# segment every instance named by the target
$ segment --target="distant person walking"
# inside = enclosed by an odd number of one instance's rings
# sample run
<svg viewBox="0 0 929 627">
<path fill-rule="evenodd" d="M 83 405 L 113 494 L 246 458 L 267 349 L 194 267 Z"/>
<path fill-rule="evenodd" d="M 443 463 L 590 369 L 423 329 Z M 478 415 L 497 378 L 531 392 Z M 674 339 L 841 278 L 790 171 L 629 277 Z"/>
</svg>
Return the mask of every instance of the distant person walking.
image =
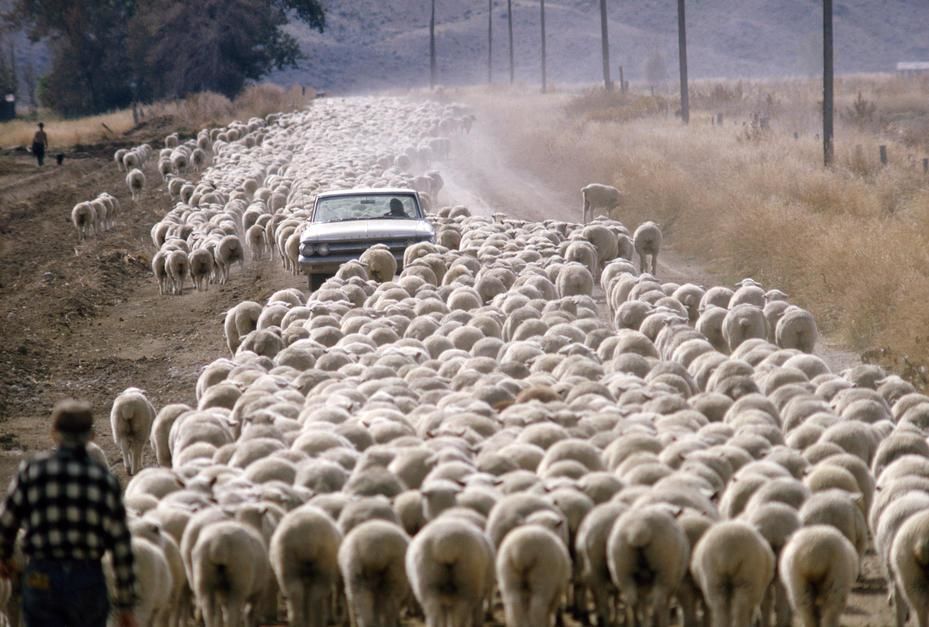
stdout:
<svg viewBox="0 0 929 627">
<path fill-rule="evenodd" d="M 44 130 L 44 123 L 40 122 L 38 124 L 38 129 L 33 137 L 32 148 L 33 154 L 37 161 L 38 166 L 42 167 L 48 146 L 48 137 Z"/>
<path fill-rule="evenodd" d="M 12 482 L 0 515 L 0 577 L 13 577 L 12 558 L 18 530 L 22 524 L 25 530 L 21 548 L 27 559 L 22 581 L 23 614 L 26 627 L 105 627 L 109 612 L 108 592 L 101 561 L 105 550 L 111 553 L 116 589 L 115 600 L 119 627 L 136 627 L 133 611 L 135 583 L 131 542 L 119 483 L 107 468 L 91 459 L 85 447 L 93 435 L 93 418 L 89 404 L 68 399 L 57 404 L 52 413 L 52 438 L 58 448 L 22 463 Z"/>
</svg>

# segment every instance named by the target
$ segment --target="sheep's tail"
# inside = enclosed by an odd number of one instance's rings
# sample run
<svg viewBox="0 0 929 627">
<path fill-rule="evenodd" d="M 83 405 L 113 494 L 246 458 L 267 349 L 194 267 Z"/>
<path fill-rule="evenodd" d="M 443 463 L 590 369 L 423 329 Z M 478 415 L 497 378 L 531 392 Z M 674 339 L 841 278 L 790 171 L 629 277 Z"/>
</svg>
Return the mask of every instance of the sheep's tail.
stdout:
<svg viewBox="0 0 929 627">
<path fill-rule="evenodd" d="M 913 555 L 917 562 L 925 566 L 929 564 L 929 537 L 923 536 L 919 537 L 913 548 Z"/>
<path fill-rule="evenodd" d="M 628 525 L 626 529 L 626 533 L 629 544 L 633 547 L 637 548 L 641 548 L 649 544 L 652 539 L 652 529 L 648 520 L 633 520 Z"/>
</svg>

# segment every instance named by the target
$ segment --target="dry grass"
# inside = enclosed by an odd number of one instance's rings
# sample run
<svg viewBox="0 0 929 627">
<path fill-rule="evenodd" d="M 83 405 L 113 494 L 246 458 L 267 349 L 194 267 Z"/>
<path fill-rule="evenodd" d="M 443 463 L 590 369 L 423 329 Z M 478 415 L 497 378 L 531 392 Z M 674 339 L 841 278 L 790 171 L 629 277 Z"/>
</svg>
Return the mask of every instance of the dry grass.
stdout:
<svg viewBox="0 0 929 627">
<path fill-rule="evenodd" d="M 133 128 L 133 121 L 130 109 L 106 114 L 67 120 L 57 119 L 47 112 L 41 112 L 36 120 L 17 119 L 0 124 L 0 147 L 27 146 L 31 144 L 36 128 L 37 121 L 41 120 L 45 122 L 50 142 L 50 150 L 55 151 L 80 144 L 91 144 L 106 141 L 127 132 Z M 113 131 L 107 132 L 106 126 Z"/>
<path fill-rule="evenodd" d="M 823 330 L 860 352 L 878 348 L 919 364 L 929 363 L 929 306 L 929 180 L 916 157 L 929 156 L 929 148 L 849 124 L 837 128 L 837 165 L 828 171 L 821 166 L 821 142 L 807 131 L 794 138 L 794 124 L 809 106 L 813 86 L 798 83 L 782 90 L 779 85 L 743 85 L 737 99 L 730 85 L 710 96 L 731 103 L 724 127 L 710 126 L 710 116 L 721 104 L 693 111 L 691 127 L 684 127 L 671 114 L 650 114 L 641 97 L 626 96 L 630 108 L 616 115 L 622 97 L 591 93 L 572 100 L 496 94 L 492 97 L 472 96 L 482 112 L 482 124 L 488 124 L 512 153 L 512 159 L 568 190 L 596 181 L 614 184 L 626 192 L 624 206 L 617 214 L 631 229 L 646 218 L 658 221 L 677 250 L 703 260 L 709 269 L 730 281 L 749 276 L 786 290 L 793 300 L 813 310 Z M 839 94 L 841 102 L 853 102 L 859 89 L 872 95 L 887 89 L 887 99 L 875 98 L 879 110 L 917 101 L 896 79 L 850 80 Z M 775 102 L 768 130 L 751 133 L 746 116 L 765 103 Z M 892 161 L 886 169 L 879 164 L 877 145 L 886 143 Z M 929 101 L 924 101 L 911 117 L 929 120 Z M 915 83 L 911 89 L 918 94 L 927 89 L 927 83 Z"/>
<path fill-rule="evenodd" d="M 160 120 L 167 126 L 193 131 L 204 127 L 225 125 L 235 120 L 246 120 L 252 117 L 261 117 L 274 112 L 295 110 L 309 105 L 315 97 L 315 92 L 309 88 L 305 92 L 297 86 L 286 89 L 275 84 L 263 83 L 248 87 L 233 100 L 212 92 L 204 92 L 191 95 L 182 100 L 159 102 L 141 107 L 142 122 Z M 106 114 L 75 119 L 60 119 L 46 111 L 40 111 L 37 119 L 19 119 L 0 124 L 0 147 L 27 146 L 31 143 L 38 119 L 45 121 L 52 151 L 80 145 L 90 145 L 118 139 L 135 129 L 131 108 Z"/>
</svg>

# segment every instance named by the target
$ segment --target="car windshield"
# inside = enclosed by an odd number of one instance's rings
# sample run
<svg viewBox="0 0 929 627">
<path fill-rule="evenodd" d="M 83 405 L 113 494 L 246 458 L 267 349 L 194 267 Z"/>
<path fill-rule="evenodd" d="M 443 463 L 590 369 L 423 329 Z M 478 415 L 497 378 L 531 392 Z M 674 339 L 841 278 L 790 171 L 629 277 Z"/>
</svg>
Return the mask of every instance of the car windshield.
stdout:
<svg viewBox="0 0 929 627">
<path fill-rule="evenodd" d="M 319 199 L 317 203 L 313 218 L 313 223 L 324 223 L 357 220 L 384 219 L 422 219 L 415 197 L 408 194 L 359 194 L 328 197 Z"/>
</svg>

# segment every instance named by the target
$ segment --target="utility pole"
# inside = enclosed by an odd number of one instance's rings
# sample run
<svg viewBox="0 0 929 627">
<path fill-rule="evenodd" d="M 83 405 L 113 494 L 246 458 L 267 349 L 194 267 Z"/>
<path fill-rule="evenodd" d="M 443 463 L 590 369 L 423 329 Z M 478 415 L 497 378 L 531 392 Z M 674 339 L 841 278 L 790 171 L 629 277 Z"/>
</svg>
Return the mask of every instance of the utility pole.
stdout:
<svg viewBox="0 0 929 627">
<path fill-rule="evenodd" d="M 430 34 L 430 69 L 431 87 L 436 88 L 437 76 L 436 43 L 435 42 L 435 0 L 431 0 Z"/>
<path fill-rule="evenodd" d="M 678 0 L 679 62 L 680 88 L 680 104 L 682 120 L 684 124 L 689 124 L 689 99 L 688 84 L 687 61 L 686 36 L 685 0 Z"/>
<path fill-rule="evenodd" d="M 508 16 L 508 27 L 509 49 L 510 84 L 513 84 L 515 79 L 514 57 L 513 26 L 512 0 L 507 0 Z"/>
<path fill-rule="evenodd" d="M 610 76 L 609 51 L 609 44 L 606 0 L 600 0 L 601 28 L 602 53 L 603 73 L 605 87 L 608 91 L 612 90 L 613 86 Z"/>
<path fill-rule="evenodd" d="M 542 93 L 546 93 L 547 89 L 546 45 L 546 34 L 545 11 L 545 0 L 540 0 L 541 20 L 541 60 L 542 82 Z"/>
<path fill-rule="evenodd" d="M 834 79 L 833 32 L 833 21 L 832 0 L 823 0 L 823 125 L 824 163 L 827 167 L 832 165 L 834 156 L 833 133 L 834 93 L 833 87 Z"/>
<path fill-rule="evenodd" d="M 493 74 L 492 70 L 493 52 L 493 4 L 494 0 L 488 0 L 488 54 L 487 77 L 487 83 L 492 83 Z"/>
</svg>

